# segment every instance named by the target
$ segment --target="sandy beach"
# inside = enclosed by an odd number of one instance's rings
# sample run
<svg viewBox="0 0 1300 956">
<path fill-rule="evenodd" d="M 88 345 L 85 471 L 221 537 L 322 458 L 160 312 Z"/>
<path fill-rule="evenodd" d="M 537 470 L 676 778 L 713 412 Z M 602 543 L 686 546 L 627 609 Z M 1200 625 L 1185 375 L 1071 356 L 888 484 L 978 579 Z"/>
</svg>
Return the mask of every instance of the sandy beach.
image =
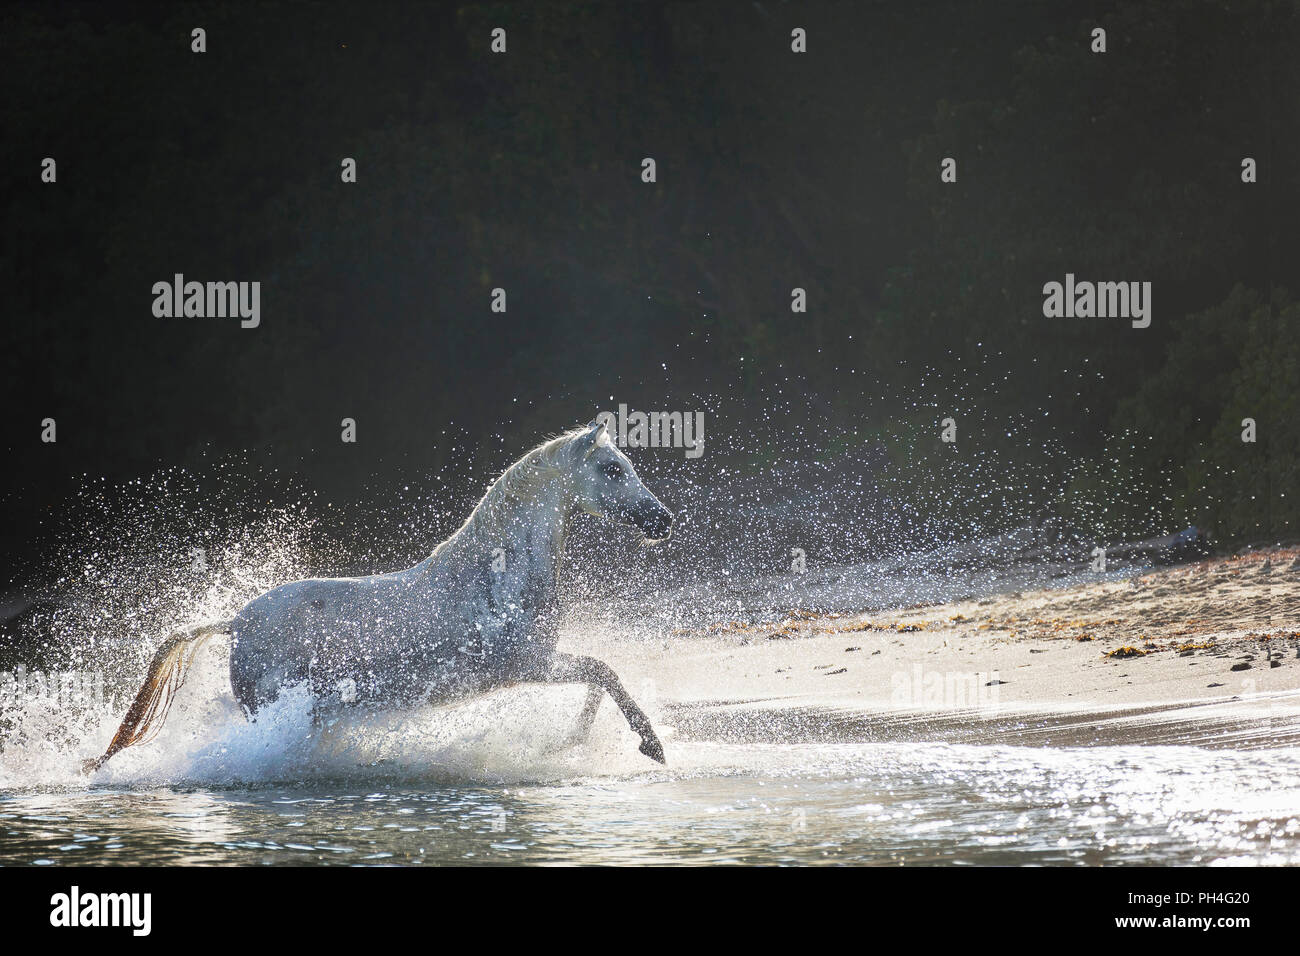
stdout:
<svg viewBox="0 0 1300 956">
<path fill-rule="evenodd" d="M 1016 592 L 975 600 L 912 607 L 892 613 L 829 615 L 792 611 L 777 625 L 722 624 L 703 631 L 673 633 L 668 640 L 600 647 L 634 690 L 653 693 L 662 718 L 678 739 L 785 742 L 819 741 L 942 740 L 1053 746 L 1138 743 L 1174 743 L 1243 748 L 1268 747 L 1300 742 L 1300 549 L 1290 548 L 1217 558 L 1104 583 Z"/>
</svg>

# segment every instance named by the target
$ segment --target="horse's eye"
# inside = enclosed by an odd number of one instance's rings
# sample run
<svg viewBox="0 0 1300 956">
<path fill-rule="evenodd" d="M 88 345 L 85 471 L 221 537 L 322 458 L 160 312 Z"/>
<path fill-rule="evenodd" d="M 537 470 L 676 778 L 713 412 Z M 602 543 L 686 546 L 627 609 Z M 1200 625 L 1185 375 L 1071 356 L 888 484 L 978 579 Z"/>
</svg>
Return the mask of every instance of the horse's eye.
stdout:
<svg viewBox="0 0 1300 956">
<path fill-rule="evenodd" d="M 623 470 L 621 466 L 618 462 L 608 462 L 603 468 L 604 473 L 608 478 L 613 479 L 621 478 L 623 474 Z"/>
</svg>

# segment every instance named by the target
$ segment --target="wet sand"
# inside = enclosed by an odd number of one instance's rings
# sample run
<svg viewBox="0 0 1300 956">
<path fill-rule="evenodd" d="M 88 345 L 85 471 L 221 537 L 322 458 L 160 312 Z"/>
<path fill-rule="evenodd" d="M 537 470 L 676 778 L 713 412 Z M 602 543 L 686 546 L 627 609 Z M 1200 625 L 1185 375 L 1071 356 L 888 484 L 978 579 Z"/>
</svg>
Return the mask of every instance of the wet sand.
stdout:
<svg viewBox="0 0 1300 956">
<path fill-rule="evenodd" d="M 780 742 L 933 740 L 1055 746 L 1139 744 L 1183 744 L 1254 749 L 1300 743 L 1300 549 L 1291 548 L 1213 559 L 1123 579 L 874 613 L 831 615 L 792 610 L 776 624 L 725 623 L 700 631 L 681 631 L 653 641 L 619 642 L 597 648 L 623 674 L 633 694 L 651 695 L 660 720 L 677 739 Z"/>
</svg>

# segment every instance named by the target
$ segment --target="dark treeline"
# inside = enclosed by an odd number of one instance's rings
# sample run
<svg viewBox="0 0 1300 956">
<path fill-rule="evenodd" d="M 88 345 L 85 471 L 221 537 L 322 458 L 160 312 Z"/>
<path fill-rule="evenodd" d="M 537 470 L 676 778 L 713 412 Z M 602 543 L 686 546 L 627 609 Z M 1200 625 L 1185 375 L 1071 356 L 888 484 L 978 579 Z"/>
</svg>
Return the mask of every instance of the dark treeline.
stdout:
<svg viewBox="0 0 1300 956">
<path fill-rule="evenodd" d="M 5 290 L 5 546 L 10 557 L 34 546 L 41 523 L 87 475 L 118 481 L 241 452 L 297 477 L 332 500 L 357 501 L 373 481 L 458 475 L 462 499 L 537 438 L 623 402 L 637 409 L 710 410 L 709 470 L 767 466 L 778 436 L 795 432 L 817 454 L 895 454 L 897 485 L 923 489 L 938 473 L 885 440 L 907 430 L 937 437 L 939 418 L 955 415 L 969 453 L 1000 439 L 1007 461 L 1064 449 L 1073 463 L 1052 510 L 1130 534 L 1198 522 L 1226 539 L 1293 535 L 1300 435 L 1296 212 L 1300 210 L 1299 31 L 1296 5 L 1282 2 L 910 3 L 784 4 L 729 4 L 44 4 L 6 9 L 0 36 L 7 95 L 0 149 L 8 186 L 0 274 Z M 189 279 L 261 281 L 262 326 L 248 331 L 231 319 L 154 318 L 151 287 L 179 272 Z M 1069 272 L 1083 279 L 1152 282 L 1152 324 L 1140 330 L 1121 319 L 1045 319 L 1042 286 Z M 58 185 L 38 181 L 43 157 L 57 159 Z M 341 418 L 358 421 L 358 444 L 339 442 Z M 58 444 L 39 443 L 43 418 L 58 420 Z M 489 52 L 490 30 L 507 29 L 508 53 Z M 809 53 L 790 52 L 792 28 L 807 29 Z M 944 156 L 958 159 L 957 183 L 939 182 Z M 340 183 L 342 158 L 357 159 L 358 183 Z M 808 312 L 791 313 L 791 288 L 807 289 Z M 1240 441 L 1242 418 L 1258 421 L 1258 443 Z M 1093 27 L 1107 29 L 1107 53 L 1090 52 Z M 1258 161 L 1258 183 L 1241 182 L 1242 158 Z M 489 311 L 494 287 L 507 289 L 508 312 Z M 207 53 L 190 52 L 192 28 L 206 29 Z M 641 182 L 642 158 L 656 159 L 658 183 Z"/>
</svg>

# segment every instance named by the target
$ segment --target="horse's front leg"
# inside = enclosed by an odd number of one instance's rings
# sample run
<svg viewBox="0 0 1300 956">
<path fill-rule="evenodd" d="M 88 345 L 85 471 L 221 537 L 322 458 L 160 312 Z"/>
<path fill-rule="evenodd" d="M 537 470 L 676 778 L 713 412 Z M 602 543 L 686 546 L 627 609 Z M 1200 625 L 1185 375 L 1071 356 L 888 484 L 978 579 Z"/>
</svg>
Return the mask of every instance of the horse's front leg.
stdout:
<svg viewBox="0 0 1300 956">
<path fill-rule="evenodd" d="M 584 706 L 578 717 L 574 735 L 583 740 L 588 738 L 594 723 L 599 707 L 604 695 L 604 689 L 598 685 L 589 684 L 587 696 Z"/>
<path fill-rule="evenodd" d="M 565 749 L 575 747 L 586 743 L 589 739 L 600 704 L 605 695 L 604 688 L 594 684 L 589 684 L 587 695 L 584 705 L 572 729 L 558 749 Z"/>
<path fill-rule="evenodd" d="M 666 763 L 662 746 L 648 717 L 626 691 L 614 671 L 604 662 L 593 657 L 554 652 L 548 660 L 540 661 L 533 679 L 549 683 L 585 683 L 608 693 L 622 711 L 630 726 L 641 738 L 640 752 L 661 763 Z M 599 690 L 589 694 L 580 722 L 585 718 L 588 725 L 593 720 L 600 701 Z"/>
</svg>

